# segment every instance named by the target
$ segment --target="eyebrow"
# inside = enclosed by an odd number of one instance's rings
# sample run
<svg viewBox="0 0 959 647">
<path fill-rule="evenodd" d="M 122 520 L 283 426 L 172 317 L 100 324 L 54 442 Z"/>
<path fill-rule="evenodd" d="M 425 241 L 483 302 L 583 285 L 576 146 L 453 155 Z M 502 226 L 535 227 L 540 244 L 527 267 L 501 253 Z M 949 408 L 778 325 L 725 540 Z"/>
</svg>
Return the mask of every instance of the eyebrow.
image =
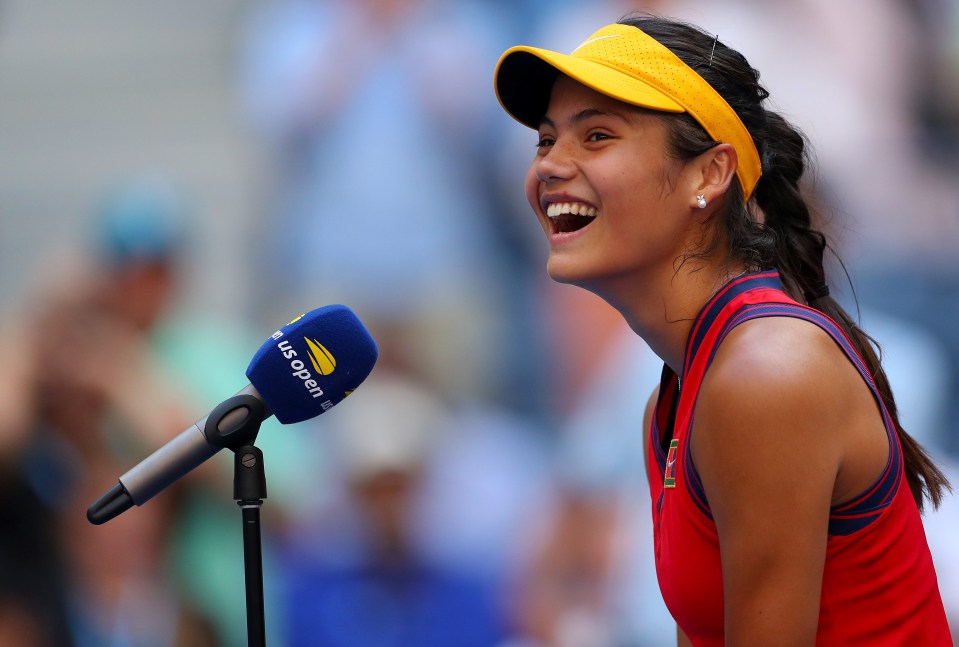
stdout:
<svg viewBox="0 0 959 647">
<path fill-rule="evenodd" d="M 625 116 L 615 112 L 611 112 L 595 108 L 586 108 L 574 114 L 569 120 L 569 125 L 576 125 L 589 118 L 600 116 L 606 116 L 616 118 L 623 121 L 626 120 Z M 544 114 L 540 122 L 540 126 L 545 125 L 554 129 L 556 124 Z"/>
</svg>

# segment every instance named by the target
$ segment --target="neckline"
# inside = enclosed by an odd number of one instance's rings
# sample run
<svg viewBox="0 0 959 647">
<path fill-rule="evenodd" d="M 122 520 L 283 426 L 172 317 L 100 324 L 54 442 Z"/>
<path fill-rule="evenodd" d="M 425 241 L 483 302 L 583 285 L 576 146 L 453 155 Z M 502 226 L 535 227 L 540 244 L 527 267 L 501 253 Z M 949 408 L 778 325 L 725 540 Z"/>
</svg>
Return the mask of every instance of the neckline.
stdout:
<svg viewBox="0 0 959 647">
<path fill-rule="evenodd" d="M 713 323 L 725 307 L 735 298 L 745 293 L 756 289 L 767 288 L 782 291 L 782 283 L 777 270 L 767 270 L 749 274 L 745 274 L 732 278 L 711 297 L 702 307 L 696 316 L 692 327 L 687 338 L 683 367 L 679 377 L 686 374 L 695 355 Z"/>
</svg>

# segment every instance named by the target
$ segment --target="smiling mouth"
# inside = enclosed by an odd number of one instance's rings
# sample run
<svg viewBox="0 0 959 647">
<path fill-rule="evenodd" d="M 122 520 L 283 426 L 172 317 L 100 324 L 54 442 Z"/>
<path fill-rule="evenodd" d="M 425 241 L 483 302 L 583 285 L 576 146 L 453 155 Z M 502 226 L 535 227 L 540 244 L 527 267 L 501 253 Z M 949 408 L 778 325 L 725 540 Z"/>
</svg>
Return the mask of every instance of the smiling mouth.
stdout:
<svg viewBox="0 0 959 647">
<path fill-rule="evenodd" d="M 555 233 L 569 233 L 577 231 L 587 226 L 596 218 L 597 212 L 595 208 L 588 205 L 576 203 L 554 203 L 547 206 L 546 213 Z"/>
</svg>

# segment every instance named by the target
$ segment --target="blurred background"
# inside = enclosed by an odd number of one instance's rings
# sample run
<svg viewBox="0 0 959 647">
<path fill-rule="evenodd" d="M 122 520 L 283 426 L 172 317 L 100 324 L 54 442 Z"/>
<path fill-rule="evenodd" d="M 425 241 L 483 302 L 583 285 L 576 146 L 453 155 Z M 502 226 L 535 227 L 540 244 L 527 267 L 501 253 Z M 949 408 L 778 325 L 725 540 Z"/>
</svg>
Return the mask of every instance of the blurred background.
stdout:
<svg viewBox="0 0 959 647">
<path fill-rule="evenodd" d="M 380 360 L 361 392 L 314 421 L 286 428 L 270 419 L 260 433 L 269 491 L 262 513 L 269 644 L 281 647 L 655 647 L 674 643 L 674 626 L 662 605 L 654 575 L 640 428 L 642 409 L 662 365 L 605 304 L 583 291 L 552 284 L 544 273 L 546 247 L 522 191 L 536 136 L 511 120 L 496 104 L 491 75 L 501 51 L 519 42 L 569 51 L 593 31 L 635 8 L 685 18 L 713 32 L 760 69 L 773 104 L 810 135 L 819 169 L 810 188 L 829 209 L 824 224 L 856 289 L 837 261 L 831 285 L 881 345 L 905 425 L 959 485 L 959 85 L 959 4 L 954 0 L 646 0 L 208 0 L 204 2 L 125 0 L 0 0 L 0 575 L 0 647 L 231 647 L 247 644 L 240 515 L 232 499 L 232 455 L 219 455 L 160 496 L 101 527 L 86 522 L 85 509 L 124 472 L 246 384 L 245 365 L 272 331 L 307 309 L 345 303 L 367 324 L 380 346 Z M 959 640 L 959 504 L 954 496 L 925 520 L 948 612 Z"/>
</svg>

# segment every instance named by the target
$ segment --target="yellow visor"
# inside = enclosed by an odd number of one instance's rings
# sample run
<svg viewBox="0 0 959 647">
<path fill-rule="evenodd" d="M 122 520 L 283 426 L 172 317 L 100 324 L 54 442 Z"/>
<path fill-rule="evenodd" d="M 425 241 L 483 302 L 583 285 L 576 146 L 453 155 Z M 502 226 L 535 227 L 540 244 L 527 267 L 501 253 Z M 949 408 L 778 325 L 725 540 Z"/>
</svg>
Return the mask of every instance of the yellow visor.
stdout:
<svg viewBox="0 0 959 647">
<path fill-rule="evenodd" d="M 747 200 L 761 175 L 760 157 L 751 136 L 739 117 L 718 92 L 671 51 L 636 27 L 616 24 L 601 28 L 568 55 L 535 47 L 519 46 L 509 49 L 501 56 L 493 76 L 498 101 L 515 120 L 536 130 L 547 110 L 552 86 L 558 71 L 598 92 L 629 104 L 660 111 L 690 114 L 716 142 L 732 144 L 738 155 L 737 177 Z"/>
</svg>

